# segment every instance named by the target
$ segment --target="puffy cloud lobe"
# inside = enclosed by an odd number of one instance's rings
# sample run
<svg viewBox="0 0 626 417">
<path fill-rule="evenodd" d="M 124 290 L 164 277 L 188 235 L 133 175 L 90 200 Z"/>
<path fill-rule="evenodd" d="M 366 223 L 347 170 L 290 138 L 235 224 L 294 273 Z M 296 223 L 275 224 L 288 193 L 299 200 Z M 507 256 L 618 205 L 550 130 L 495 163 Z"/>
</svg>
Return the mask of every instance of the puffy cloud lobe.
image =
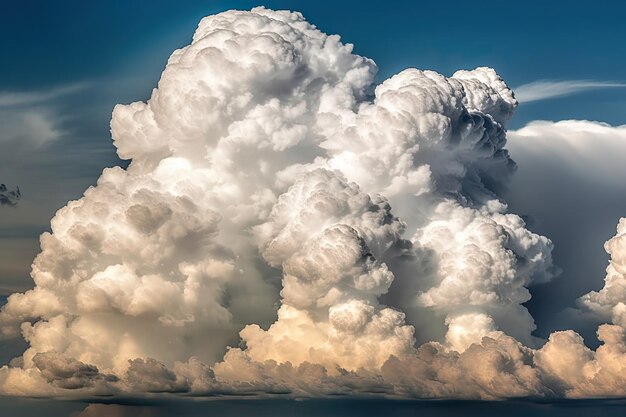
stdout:
<svg viewBox="0 0 626 417">
<path fill-rule="evenodd" d="M 551 383 L 560 393 L 569 397 L 593 397 L 622 396 L 626 394 L 624 387 L 626 380 L 624 374 L 626 355 L 626 335 L 624 327 L 615 325 L 601 325 L 598 330 L 598 338 L 603 344 L 594 352 L 587 348 L 579 335 L 572 331 L 557 332 L 552 334 L 548 342 L 535 356 L 536 365 L 542 372 L 547 383 Z"/>
<path fill-rule="evenodd" d="M 20 332 L 30 346 L 22 356 L 0 370 L 0 393 L 22 395 L 81 395 L 152 392 L 313 396 L 333 394 L 392 395 L 426 397 L 494 398 L 545 395 L 587 395 L 596 380 L 609 387 L 617 381 L 607 364 L 620 360 L 619 326 L 600 328 L 605 345 L 593 354 L 580 348 L 572 353 L 589 369 L 602 369 L 581 389 L 553 359 L 556 351 L 577 346 L 576 337 L 565 347 L 557 334 L 539 351 L 522 345 L 532 341 L 533 320 L 522 305 L 530 297 L 526 286 L 552 278 L 551 241 L 528 230 L 520 217 L 509 213 L 499 194 L 516 167 L 506 151 L 505 125 L 517 102 L 496 71 L 486 68 L 458 72 L 449 78 L 431 71 L 405 70 L 372 89 L 376 64 L 356 54 L 336 36 L 326 36 L 296 13 L 255 8 L 250 12 L 231 11 L 202 19 L 191 44 L 173 53 L 149 101 L 116 106 L 110 126 L 120 157 L 132 160 L 128 168 L 105 169 L 97 185 L 59 211 L 41 240 L 42 251 L 33 263 L 34 290 L 11 296 L 0 314 L 1 333 L 8 338 Z M 433 326 L 440 326 L 437 340 L 419 345 Z"/>
<path fill-rule="evenodd" d="M 599 291 L 593 291 L 585 295 L 579 299 L 580 305 L 596 314 L 602 321 L 610 321 L 623 327 L 626 328 L 626 227 L 626 218 L 621 218 L 617 227 L 617 234 L 605 243 L 605 249 L 610 256 L 611 254 L 611 259 L 606 271 L 605 286 Z"/>
<path fill-rule="evenodd" d="M 426 271 L 414 266 L 396 277 L 402 286 L 420 298 L 419 304 L 444 315 L 457 314 L 469 305 L 495 316 L 499 326 L 528 342 L 535 323 L 521 304 L 530 298 L 526 285 L 548 280 L 554 275 L 551 256 L 552 243 L 546 238 L 529 232 L 520 217 L 506 213 L 506 207 L 496 196 L 516 167 L 504 147 L 506 140 L 503 125 L 512 114 L 516 101 L 504 83 L 491 69 L 480 68 L 473 71 L 459 71 L 451 79 L 430 71 L 406 70 L 384 82 L 376 88 L 374 102 L 362 104 L 357 115 L 345 120 L 326 135 L 330 138 L 322 144 L 332 155 L 328 163 L 365 188 L 388 195 L 395 212 L 407 223 L 417 258 L 437 258 L 436 271 Z M 389 298 L 407 312 L 413 324 L 422 312 L 415 308 L 415 297 L 400 301 Z M 458 236 L 459 246 L 453 244 Z"/>
<path fill-rule="evenodd" d="M 495 201 L 479 209 L 464 207 L 455 202 L 447 201 L 436 206 L 430 223 L 418 230 L 413 238 L 415 242 L 434 251 L 437 257 L 438 269 L 432 278 L 435 284 L 420 293 L 417 299 L 418 304 L 453 316 L 461 313 L 468 308 L 478 310 L 491 315 L 501 329 L 518 338 L 530 343 L 530 334 L 534 328 L 534 320 L 521 304 L 531 299 L 527 286 L 533 282 L 540 282 L 551 278 L 551 241 L 529 231 L 520 217 L 504 213 L 505 206 Z"/>
<path fill-rule="evenodd" d="M 126 372 L 125 381 L 131 386 L 133 390 L 143 392 L 185 392 L 190 390 L 186 380 L 180 378 L 171 370 L 164 365 L 153 358 L 142 359 L 141 357 L 130 361 L 130 366 Z"/>
<path fill-rule="evenodd" d="M 509 113 L 495 115 L 502 123 L 511 116 L 515 102 L 510 93 L 498 93 L 502 82 L 492 69 L 480 68 L 473 71 L 466 71 L 447 78 L 432 71 L 405 70 L 376 87 L 374 103 L 362 103 L 358 113 L 325 130 L 329 139 L 321 144 L 333 154 L 329 164 L 344 171 L 350 180 L 354 180 L 366 189 L 373 189 L 392 197 L 397 194 L 421 194 L 435 186 L 442 192 L 459 192 L 463 185 L 459 183 L 473 180 L 475 175 L 486 175 L 488 170 L 476 161 L 489 160 L 488 164 L 513 164 L 502 149 L 505 142 L 503 127 L 487 111 L 495 108 L 508 109 Z M 499 79 L 495 87 L 482 83 L 480 79 Z M 469 175 L 467 170 L 474 171 L 474 175 Z"/>
<path fill-rule="evenodd" d="M 535 362 L 545 375 L 547 381 L 554 381 L 563 394 L 573 397 L 591 397 L 626 396 L 624 371 L 626 367 L 626 313 L 624 293 L 625 276 L 624 261 L 624 248 L 626 228 L 626 218 L 621 218 L 618 224 L 616 235 L 604 244 L 606 251 L 611 255 L 604 286 L 600 291 L 593 291 L 585 295 L 578 300 L 581 307 L 597 315 L 600 320 L 612 323 L 599 325 L 597 335 L 602 344 L 595 352 L 586 347 L 581 336 L 572 331 L 557 332 L 551 335 L 547 343 L 536 355 Z"/>
<path fill-rule="evenodd" d="M 427 343 L 420 346 L 416 355 L 402 361 L 392 356 L 382 368 L 382 376 L 394 385 L 394 391 L 405 395 L 426 398 L 475 398 L 488 399 L 551 395 L 550 390 L 542 383 L 539 372 L 532 364 L 533 351 L 525 347 L 513 338 L 502 335 L 496 339 L 486 336 L 478 343 L 474 343 L 461 353 L 447 348 L 437 343 Z"/>
<path fill-rule="evenodd" d="M 55 353 L 39 353 L 34 356 L 33 361 L 35 365 L 41 372 L 41 376 L 47 381 L 53 385 L 66 389 L 76 389 L 90 387 L 101 381 L 106 381 L 113 382 L 117 381 L 117 377 L 110 375 L 102 376 L 97 367 L 83 363 L 74 359 L 62 357 Z"/>
<path fill-rule="evenodd" d="M 40 325 L 63 322 L 58 334 L 66 334 L 67 347 L 58 344 L 61 353 L 68 348 L 100 367 L 107 369 L 114 367 L 123 368 L 136 354 L 158 346 L 157 340 L 164 335 L 193 338 L 195 334 L 212 328 L 216 329 L 215 335 L 231 321 L 231 313 L 222 306 L 223 286 L 236 272 L 232 253 L 214 241 L 220 216 L 212 210 L 199 207 L 190 197 L 166 191 L 158 180 L 132 177 L 122 170 L 112 169 L 103 174 L 97 187 L 87 191 L 84 198 L 62 209 L 52 223 L 53 233 L 41 236 L 42 251 L 33 264 L 33 277 L 37 285 L 35 289 L 11 298 L 4 310 L 3 321 L 20 321 L 27 319 L 44 319 L 28 329 L 35 336 L 44 329 Z M 98 339 L 92 338 L 95 327 L 105 332 Z M 40 304 L 35 310 L 28 306 Z M 181 346 L 187 342 L 179 340 Z"/>
<path fill-rule="evenodd" d="M 390 308 L 384 308 L 378 304 L 377 296 L 386 292 L 393 280 L 393 273 L 377 259 L 399 240 L 404 225 L 391 214 L 389 205 L 383 197 L 372 198 L 360 191 L 356 184 L 347 182 L 340 173 L 318 169 L 305 174 L 279 199 L 266 224 L 259 226 L 262 235 L 275 237 L 265 245 L 264 256 L 272 264 L 281 264 L 283 271 L 282 305 L 278 312 L 278 320 L 266 331 L 255 325 L 245 327 L 240 334 L 246 345 L 246 354 L 257 361 L 275 360 L 299 365 L 305 361 L 353 370 L 360 368 L 377 369 L 391 354 L 402 355 L 411 352 L 413 328 L 404 324 L 404 314 Z"/>
<path fill-rule="evenodd" d="M 626 362 L 626 328 L 624 320 L 624 297 L 619 295 L 623 285 L 624 275 L 622 274 L 624 234 L 626 230 L 626 221 L 623 217 L 618 223 L 616 236 L 606 242 L 605 248 L 612 258 L 606 272 L 605 287 L 598 291 L 592 291 L 579 299 L 580 306 L 596 314 L 600 320 L 613 323 L 599 325 L 597 335 L 602 344 L 596 351 L 592 351 L 585 345 L 582 337 L 575 332 L 570 330 L 552 333 L 547 343 L 534 354 L 534 364 L 541 372 L 544 383 L 551 386 L 558 394 L 570 397 L 601 397 L 626 395 L 624 371 Z"/>
<path fill-rule="evenodd" d="M 496 326 L 492 318 L 486 314 L 474 313 L 469 313 L 446 319 L 446 325 L 449 327 L 446 335 L 446 342 L 455 350 L 462 353 L 478 340 L 482 340 L 483 337 L 491 337 L 493 340 L 499 338 L 503 333 L 495 330 Z"/>
</svg>

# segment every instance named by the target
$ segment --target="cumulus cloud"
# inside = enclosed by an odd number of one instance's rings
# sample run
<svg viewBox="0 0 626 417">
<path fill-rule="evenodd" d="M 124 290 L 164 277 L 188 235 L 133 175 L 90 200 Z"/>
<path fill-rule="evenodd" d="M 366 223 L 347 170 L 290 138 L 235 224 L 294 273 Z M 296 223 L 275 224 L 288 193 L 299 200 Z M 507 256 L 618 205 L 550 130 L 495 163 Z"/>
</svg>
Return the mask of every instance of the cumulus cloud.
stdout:
<svg viewBox="0 0 626 417">
<path fill-rule="evenodd" d="M 97 367 L 83 363 L 75 359 L 71 358 L 63 357 L 53 352 L 47 353 L 37 353 L 33 358 L 33 362 L 37 369 L 39 369 L 43 378 L 52 385 L 69 390 L 93 386 L 96 383 L 101 380 L 117 381 L 116 376 L 105 376 L 101 375 Z"/>
<path fill-rule="evenodd" d="M 626 218 L 621 218 L 617 227 L 617 234 L 605 243 L 605 249 L 612 258 L 606 270 L 606 275 L 604 287 L 598 291 L 593 291 L 585 295 L 579 299 L 580 304 L 594 313 L 603 321 L 610 322 L 626 327 L 626 222 Z"/>
<path fill-rule="evenodd" d="M 586 91 L 613 88 L 625 88 L 626 84 L 613 82 L 589 80 L 539 80 L 519 86 L 513 89 L 515 92 L 515 96 L 520 103 L 524 103 L 555 98 L 571 95 Z"/>
<path fill-rule="evenodd" d="M 230 11 L 202 19 L 190 45 L 173 53 L 150 100 L 115 107 L 110 128 L 120 157 L 131 160 L 129 167 L 106 169 L 94 187 L 59 211 L 41 240 L 42 250 L 32 265 L 33 290 L 10 296 L 0 315 L 3 337 L 22 337 L 30 344 L 25 353 L 0 370 L 0 393 L 19 395 L 73 395 L 169 393 L 312 396 L 333 394 L 484 398 L 575 394 L 551 359 L 550 347 L 562 348 L 558 341 L 535 351 L 534 321 L 523 305 L 530 297 L 528 286 L 554 277 L 551 240 L 528 230 L 522 218 L 509 212 L 500 194 L 516 168 L 506 149 L 506 125 L 517 103 L 511 91 L 493 69 L 481 68 L 448 76 L 409 68 L 374 87 L 375 63 L 356 54 L 336 36 L 323 34 L 297 13 L 256 8 L 249 12 Z M 614 356 L 617 329 L 602 333 Z M 603 350 L 582 358 L 601 361 Z"/>
<path fill-rule="evenodd" d="M 626 395 L 626 378 L 624 372 L 626 368 L 626 306 L 624 302 L 626 283 L 625 255 L 626 233 L 626 218 L 621 218 L 617 227 L 617 234 L 605 243 L 605 250 L 612 256 L 602 290 L 589 292 L 578 300 L 581 308 L 590 310 L 606 323 L 599 326 L 597 333 L 601 346 L 594 352 L 585 345 L 581 336 L 571 330 L 552 333 L 546 344 L 535 354 L 535 363 L 542 372 L 547 383 L 552 384 L 558 392 L 570 397 L 601 397 Z"/>
</svg>

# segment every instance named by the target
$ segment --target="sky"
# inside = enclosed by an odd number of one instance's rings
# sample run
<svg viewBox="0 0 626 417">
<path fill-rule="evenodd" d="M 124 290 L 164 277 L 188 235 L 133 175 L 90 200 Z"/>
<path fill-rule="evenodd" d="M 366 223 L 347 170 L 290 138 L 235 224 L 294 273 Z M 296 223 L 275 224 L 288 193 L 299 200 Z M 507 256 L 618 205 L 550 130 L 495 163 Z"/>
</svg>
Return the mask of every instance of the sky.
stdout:
<svg viewBox="0 0 626 417">
<path fill-rule="evenodd" d="M 529 230 L 553 240 L 553 270 L 561 270 L 549 283 L 530 283 L 531 301 L 524 301 L 538 328 L 532 336 L 545 339 L 556 330 L 573 329 L 580 333 L 589 347 L 598 347 L 597 321 L 579 309 L 578 297 L 602 288 L 609 257 L 602 245 L 614 235 L 618 219 L 625 215 L 626 199 L 620 138 L 626 138 L 619 126 L 626 123 L 626 58 L 620 53 L 626 30 L 621 22 L 624 6 L 583 2 L 527 2 L 520 6 L 489 1 L 478 5 L 466 2 L 388 2 L 381 4 L 346 1 L 305 3 L 270 1 L 261 3 L 268 8 L 296 10 L 325 34 L 340 34 L 342 42 L 354 44 L 354 53 L 373 59 L 378 67 L 376 84 L 407 68 L 429 69 L 450 77 L 458 70 L 485 66 L 494 68 L 514 92 L 520 103 L 507 125 L 510 155 L 518 166 L 502 193 L 510 211 L 525 218 Z M 7 4 L 0 20 L 2 44 L 6 59 L 0 69 L 0 147 L 0 182 L 22 194 L 17 203 L 0 206 L 0 300 L 33 287 L 30 266 L 39 250 L 39 234 L 50 229 L 50 218 L 70 200 L 79 199 L 87 187 L 95 184 L 104 167 L 129 165 L 118 158 L 111 143 L 110 122 L 114 105 L 149 99 L 173 50 L 188 45 L 201 17 L 231 9 L 249 10 L 260 3 L 237 1 L 140 2 L 112 1 L 96 5 L 74 0 L 56 4 L 39 0 Z M 27 347 L 22 340 L 0 341 L 0 360 L 5 364 Z M 262 310 L 241 313 L 241 320 L 259 315 L 264 327 L 272 323 L 275 314 Z M 568 120 L 602 122 L 584 125 L 549 123 Z M 269 296 L 261 302 L 271 307 L 280 301 Z M 271 291 L 259 284 L 258 292 Z"/>
</svg>

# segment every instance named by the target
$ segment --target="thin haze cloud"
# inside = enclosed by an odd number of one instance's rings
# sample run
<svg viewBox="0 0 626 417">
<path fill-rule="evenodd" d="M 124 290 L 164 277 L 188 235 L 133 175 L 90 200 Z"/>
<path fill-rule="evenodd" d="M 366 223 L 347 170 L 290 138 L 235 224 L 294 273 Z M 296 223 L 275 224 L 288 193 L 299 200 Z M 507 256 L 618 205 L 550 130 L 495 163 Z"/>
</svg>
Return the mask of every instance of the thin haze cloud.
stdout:
<svg viewBox="0 0 626 417">
<path fill-rule="evenodd" d="M 56 107 L 59 103 L 59 99 L 82 91 L 89 86 L 89 82 L 77 82 L 46 89 L 27 91 L 6 91 L 0 92 L 0 122 L 4 128 L 0 134 L 0 143 L 14 142 L 21 146 L 25 144 L 29 145 L 42 146 L 60 138 L 64 133 L 59 126 L 63 119 Z"/>
<path fill-rule="evenodd" d="M 78 82 L 43 91 L 10 91 L 0 92 L 0 108 L 5 107 L 26 106 L 30 106 L 43 103 L 67 95 L 75 93 L 84 89 L 88 84 L 85 82 Z"/>
<path fill-rule="evenodd" d="M 626 83 L 620 83 L 603 81 L 587 80 L 565 80 L 561 81 L 553 80 L 540 80 L 522 85 L 514 89 L 515 95 L 519 103 L 526 103 L 536 101 L 549 99 L 571 95 L 585 91 L 608 88 L 621 88 L 626 87 Z"/>
</svg>

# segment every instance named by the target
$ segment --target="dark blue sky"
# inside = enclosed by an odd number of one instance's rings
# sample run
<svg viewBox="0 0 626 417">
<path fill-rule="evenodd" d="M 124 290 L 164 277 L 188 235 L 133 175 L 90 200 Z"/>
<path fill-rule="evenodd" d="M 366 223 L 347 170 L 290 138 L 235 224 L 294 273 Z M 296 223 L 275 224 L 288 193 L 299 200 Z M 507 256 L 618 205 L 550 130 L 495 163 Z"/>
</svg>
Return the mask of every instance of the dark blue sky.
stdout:
<svg viewBox="0 0 626 417">
<path fill-rule="evenodd" d="M 40 88 L 82 80 L 97 83 L 118 81 L 105 89 L 111 100 L 125 101 L 145 97 L 158 78 L 161 69 L 172 50 L 187 43 L 199 19 L 205 15 L 231 8 L 247 9 L 260 4 L 273 8 L 297 9 L 326 33 L 340 33 L 345 41 L 356 44 L 356 52 L 372 58 L 379 64 L 383 78 L 411 65 L 450 74 L 460 68 L 471 68 L 484 65 L 494 67 L 512 87 L 540 79 L 588 79 L 626 81 L 626 57 L 623 53 L 626 26 L 622 24 L 626 7 L 618 2 L 562 1 L 549 2 L 531 1 L 510 3 L 499 1 L 470 2 L 464 1 L 432 2 L 397 1 L 377 2 L 349 1 L 314 2 L 274 1 L 192 1 L 176 2 L 161 0 L 146 2 L 117 0 L 95 3 L 74 0 L 59 2 L 25 0 L 6 4 L 0 17 L 0 30 L 5 58 L 0 69 L 0 90 L 19 90 Z M 585 94 L 544 103 L 528 104 L 520 108 L 514 126 L 537 118 L 556 119 L 570 118 L 600 120 L 615 124 L 623 123 L 626 91 L 613 90 Z"/>
</svg>

